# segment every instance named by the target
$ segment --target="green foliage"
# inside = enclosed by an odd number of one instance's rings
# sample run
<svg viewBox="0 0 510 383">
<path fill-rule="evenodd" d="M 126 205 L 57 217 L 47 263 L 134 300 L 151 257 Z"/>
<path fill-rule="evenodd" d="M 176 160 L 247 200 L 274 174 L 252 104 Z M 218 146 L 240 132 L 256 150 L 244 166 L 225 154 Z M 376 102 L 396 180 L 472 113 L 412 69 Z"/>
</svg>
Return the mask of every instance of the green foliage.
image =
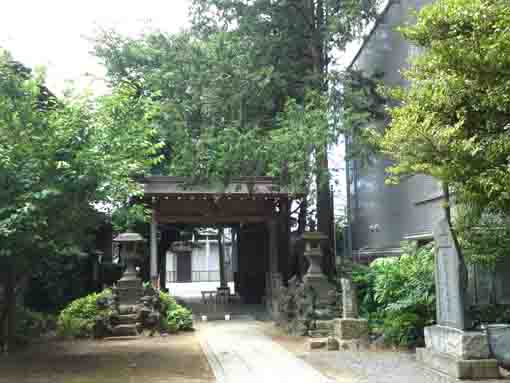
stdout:
<svg viewBox="0 0 510 383">
<path fill-rule="evenodd" d="M 340 105 L 343 133 L 348 137 L 349 141 L 347 156 L 351 159 L 355 159 L 360 165 L 371 162 L 373 155 L 379 151 L 379 142 L 380 136 L 384 131 L 384 124 L 388 116 L 386 110 L 388 100 L 379 89 L 382 84 L 383 73 L 376 72 L 369 74 L 354 70 L 350 70 L 343 75 L 341 79 L 341 90 L 338 95 Z"/>
<path fill-rule="evenodd" d="M 26 344 L 38 337 L 47 333 L 55 328 L 56 324 L 56 319 L 53 315 L 36 312 L 22 306 L 17 306 L 16 317 L 16 326 L 15 343 Z"/>
<path fill-rule="evenodd" d="M 376 274 L 370 267 L 362 265 L 353 265 L 352 278 L 357 287 L 359 306 L 361 316 L 367 318 L 373 324 L 379 320 L 379 305 L 375 299 L 375 290 L 374 290 Z"/>
<path fill-rule="evenodd" d="M 178 305 L 175 309 L 167 313 L 166 321 L 168 330 L 172 332 L 183 330 L 193 330 L 193 324 L 192 315 L 191 311 L 183 307 Z"/>
<path fill-rule="evenodd" d="M 493 269 L 499 261 L 510 253 L 510 217 L 489 209 L 482 209 L 473 205 L 455 205 L 455 222 L 454 226 L 465 258 L 468 263 L 480 264 Z"/>
<path fill-rule="evenodd" d="M 193 325 L 192 312 L 186 308 L 176 303 L 175 299 L 167 293 L 159 292 L 159 296 L 162 303 L 162 308 L 163 320 L 165 329 L 172 333 L 180 331 L 193 330 Z"/>
<path fill-rule="evenodd" d="M 63 310 L 61 312 L 58 318 L 57 327 L 58 334 L 65 337 L 74 337 L 79 338 L 92 336 L 96 319 L 100 317 L 107 317 L 110 313 L 108 309 L 100 309 L 97 303 L 98 299 L 111 298 L 112 294 L 111 290 L 107 289 L 100 293 L 93 293 L 84 297 L 77 299 L 72 302 Z"/>
<path fill-rule="evenodd" d="M 0 240 L 2 244 L 0 256 L 10 256 L 22 267 L 36 261 L 46 254 L 79 254 L 82 248 L 90 245 L 92 229 L 101 217 L 93 206 L 117 206 L 125 203 L 128 198 L 141 192 L 141 186 L 131 177 L 137 173 L 144 173 L 160 159 L 156 151 L 161 145 L 154 137 L 154 128 L 151 124 L 153 108 L 149 101 L 137 95 L 135 89 L 128 84 L 116 88 L 112 94 L 93 101 L 85 96 L 68 96 L 58 100 L 44 87 L 44 75 L 40 73 L 31 74 L 29 70 L 22 72 L 6 52 L 0 50 L 0 158 Z"/>
<path fill-rule="evenodd" d="M 397 162 L 389 169 L 395 177 L 419 173 L 431 175 L 452 188 L 457 202 L 472 204 L 506 214 L 510 211 L 510 195 L 508 187 L 510 183 L 509 161 L 510 155 L 510 55 L 510 10 L 507 0 L 438 0 L 422 9 L 418 15 L 416 24 L 402 28 L 403 35 L 411 42 L 424 49 L 405 73 L 405 77 L 410 83 L 409 88 L 391 90 L 389 94 L 399 102 L 398 106 L 389 110 L 392 121 L 384 136 L 381 147 Z"/>
<path fill-rule="evenodd" d="M 487 305 L 479 305 L 470 307 L 469 311 L 469 315 L 475 323 L 482 324 L 493 324 L 510 323 L 510 305 L 492 304 Z"/>
<path fill-rule="evenodd" d="M 91 260 L 87 254 L 75 255 L 74 254 L 61 256 L 57 254 L 47 254 L 34 264 L 31 270 L 29 282 L 24 297 L 24 304 L 28 307 L 37 311 L 54 313 L 58 312 L 71 301 L 87 294 L 89 291 Z"/>
<path fill-rule="evenodd" d="M 327 148 L 338 140 L 338 126 L 333 109 L 333 98 L 329 93 L 331 78 L 337 77 L 328 68 L 333 61 L 333 50 L 340 51 L 350 41 L 361 35 L 365 27 L 375 16 L 379 0 L 323 1 L 294 0 L 290 1 L 252 1 L 192 0 L 191 5 L 191 29 L 177 34 L 168 34 L 153 31 L 137 38 L 128 38 L 110 30 L 103 31 L 96 39 L 95 53 L 105 64 L 110 82 L 115 89 L 125 82 L 136 85 L 139 93 L 159 105 L 159 114 L 155 115 L 159 137 L 167 144 L 162 152 L 166 159 L 153 168 L 153 172 L 187 177 L 194 183 L 225 185 L 234 177 L 270 175 L 280 178 L 280 183 L 291 191 L 312 195 L 311 184 L 314 177 L 318 180 L 319 226 L 330 225 L 329 200 Z M 301 207 L 306 214 L 307 203 Z"/>
<path fill-rule="evenodd" d="M 433 247 L 429 245 L 419 248 L 414 243 L 403 243 L 403 256 L 391 258 L 380 258 L 376 260 L 368 267 L 357 267 L 353 272 L 353 281 L 359 285 L 359 298 L 362 315 L 369 319 L 375 332 L 380 332 L 388 343 L 400 345 L 414 345 L 420 342 L 423 336 L 423 328 L 433 322 L 435 318 L 435 295 L 434 262 Z"/>
</svg>

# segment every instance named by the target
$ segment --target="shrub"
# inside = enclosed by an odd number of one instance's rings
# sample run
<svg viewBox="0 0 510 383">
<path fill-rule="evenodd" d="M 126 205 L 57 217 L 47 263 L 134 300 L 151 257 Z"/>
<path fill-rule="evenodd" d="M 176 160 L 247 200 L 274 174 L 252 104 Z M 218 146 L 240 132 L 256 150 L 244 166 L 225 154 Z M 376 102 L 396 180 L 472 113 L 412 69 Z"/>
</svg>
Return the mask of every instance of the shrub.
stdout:
<svg viewBox="0 0 510 383">
<path fill-rule="evenodd" d="M 191 311 L 177 304 L 178 307 L 174 310 L 168 312 L 166 317 L 169 331 L 176 329 L 177 331 L 184 330 L 189 330 L 193 329 L 193 324 L 192 315 Z"/>
<path fill-rule="evenodd" d="M 193 329 L 193 324 L 192 315 L 191 311 L 180 305 L 176 302 L 174 298 L 167 293 L 161 292 L 159 294 L 162 306 L 163 320 L 163 327 L 168 331 L 172 333 L 185 330 L 189 330 Z"/>
<path fill-rule="evenodd" d="M 92 336 L 96 318 L 109 316 L 111 314 L 109 309 L 100 309 L 97 304 L 98 299 L 109 299 L 113 296 L 111 290 L 107 289 L 100 293 L 93 293 L 82 298 L 77 299 L 70 303 L 59 315 L 57 323 L 57 331 L 59 335 L 67 337 L 88 337 Z"/>
<path fill-rule="evenodd" d="M 23 306 L 18 306 L 16 309 L 16 326 L 15 341 L 19 344 L 26 344 L 31 340 L 40 336 L 54 329 L 55 327 L 56 318 L 52 315 L 33 311 Z"/>
<path fill-rule="evenodd" d="M 381 333 L 389 343 L 404 346 L 416 345 L 422 342 L 424 327 L 433 323 L 435 316 L 435 298 L 434 257 L 432 245 L 417 247 L 415 243 L 403 243 L 403 255 L 399 257 L 377 259 L 368 267 L 356 267 L 353 273 L 353 280 L 359 285 L 359 297 L 361 314 L 368 319 L 374 332 Z"/>
</svg>

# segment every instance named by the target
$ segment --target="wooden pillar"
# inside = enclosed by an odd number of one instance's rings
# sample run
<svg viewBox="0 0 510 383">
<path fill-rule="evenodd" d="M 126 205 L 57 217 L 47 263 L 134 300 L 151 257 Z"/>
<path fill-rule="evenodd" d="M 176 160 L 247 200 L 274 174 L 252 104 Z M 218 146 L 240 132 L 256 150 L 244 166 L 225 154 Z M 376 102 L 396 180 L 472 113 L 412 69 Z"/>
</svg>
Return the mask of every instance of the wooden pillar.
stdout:
<svg viewBox="0 0 510 383">
<path fill-rule="evenodd" d="M 278 220 L 272 219 L 267 222 L 269 234 L 269 272 L 272 274 L 279 272 L 279 253 L 278 248 L 279 250 L 278 237 Z"/>
<path fill-rule="evenodd" d="M 157 242 L 157 224 L 156 211 L 157 210 L 153 209 L 151 222 L 150 227 L 150 276 L 151 282 L 154 287 L 157 287 L 158 283 L 158 265 Z"/>
<path fill-rule="evenodd" d="M 282 280 L 286 283 L 289 277 L 289 269 L 290 237 L 289 212 L 290 207 L 288 199 L 285 198 L 280 200 L 279 227 L 279 241 L 278 239 L 279 247 L 279 271 L 282 276 Z"/>
<path fill-rule="evenodd" d="M 222 289 L 227 288 L 227 285 L 225 271 L 225 256 L 223 242 L 224 230 L 222 226 L 220 229 L 219 227 L 218 239 L 219 255 L 220 277 L 220 288 Z"/>
</svg>

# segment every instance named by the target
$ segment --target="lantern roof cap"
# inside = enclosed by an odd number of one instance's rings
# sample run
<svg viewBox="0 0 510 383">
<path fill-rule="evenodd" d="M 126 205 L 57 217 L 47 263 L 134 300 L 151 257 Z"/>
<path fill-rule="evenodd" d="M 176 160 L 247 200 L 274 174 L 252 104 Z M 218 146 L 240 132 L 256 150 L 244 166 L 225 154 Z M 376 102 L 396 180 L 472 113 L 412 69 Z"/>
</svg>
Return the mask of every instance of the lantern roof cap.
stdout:
<svg viewBox="0 0 510 383">
<path fill-rule="evenodd" d="M 127 233 L 122 233 L 113 239 L 114 242 L 141 242 L 146 240 L 138 233 L 126 232 Z"/>
</svg>

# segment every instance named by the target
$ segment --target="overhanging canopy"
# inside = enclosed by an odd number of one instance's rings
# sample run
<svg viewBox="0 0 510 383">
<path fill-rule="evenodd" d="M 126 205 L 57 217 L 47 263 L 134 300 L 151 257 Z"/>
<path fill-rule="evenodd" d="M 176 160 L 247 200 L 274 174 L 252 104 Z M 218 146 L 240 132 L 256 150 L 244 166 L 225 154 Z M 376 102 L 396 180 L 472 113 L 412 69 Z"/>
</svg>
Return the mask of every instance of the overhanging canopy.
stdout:
<svg viewBox="0 0 510 383">
<path fill-rule="evenodd" d="M 278 184 L 276 179 L 271 177 L 244 177 L 232 179 L 227 186 L 211 185 L 193 185 L 187 178 L 162 176 L 149 176 L 141 180 L 144 185 L 144 200 L 151 204 L 155 212 L 157 221 L 163 223 L 185 223 L 209 225 L 214 224 L 223 224 L 261 222 L 267 221 L 276 215 L 278 211 L 287 210 L 291 199 L 304 197 L 303 195 L 292 194 Z"/>
</svg>

